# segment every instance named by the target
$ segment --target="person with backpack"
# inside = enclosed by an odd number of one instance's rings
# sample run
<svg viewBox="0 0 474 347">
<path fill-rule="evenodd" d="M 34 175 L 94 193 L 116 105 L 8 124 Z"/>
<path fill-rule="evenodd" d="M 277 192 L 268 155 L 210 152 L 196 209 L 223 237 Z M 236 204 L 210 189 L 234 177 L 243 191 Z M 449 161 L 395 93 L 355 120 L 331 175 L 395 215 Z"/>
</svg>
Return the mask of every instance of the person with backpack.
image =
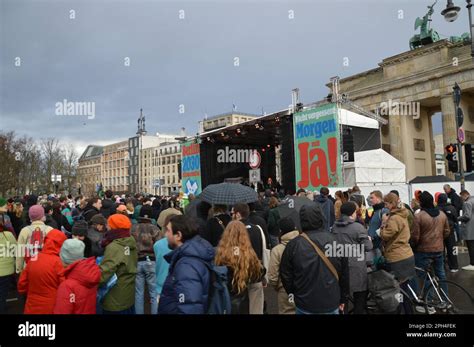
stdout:
<svg viewBox="0 0 474 347">
<path fill-rule="evenodd" d="M 329 194 L 329 190 L 327 187 L 323 187 L 320 189 L 320 193 L 314 200 L 316 204 L 320 206 L 324 217 L 324 229 L 329 232 L 335 221 L 334 203 L 328 198 Z"/>
<path fill-rule="evenodd" d="M 117 282 L 107 293 L 103 299 L 102 306 L 104 314 L 134 314 L 135 292 L 135 284 L 138 258 L 136 240 L 130 235 L 131 223 L 129 218 L 120 214 L 113 214 L 108 220 L 109 229 L 105 234 L 101 244 L 105 249 L 104 255 L 100 265 L 101 273 L 100 286 L 106 286 L 109 281 L 115 274 L 117 277 Z"/>
<path fill-rule="evenodd" d="M 303 233 L 292 240 L 288 243 L 283 253 L 280 265 L 280 274 L 283 286 L 296 307 L 296 314 L 339 314 L 344 308 L 347 303 L 349 294 L 349 270 L 348 261 L 346 257 L 325 256 L 326 245 L 333 245 L 336 241 L 336 237 L 325 229 L 324 217 L 320 206 L 316 205 L 310 206 L 306 205 L 301 208 L 299 212 Z"/>
<path fill-rule="evenodd" d="M 213 247 L 217 247 L 217 246 L 226 227 L 231 220 L 231 216 L 227 212 L 227 205 L 212 205 L 212 217 L 205 222 L 205 226 L 202 235 L 203 238 L 210 242 Z M 202 208 L 204 209 L 207 203 L 204 202 Z M 201 208 L 201 205 L 198 207 Z"/>
<path fill-rule="evenodd" d="M 132 226 L 131 234 L 135 239 L 137 246 L 138 258 L 135 293 L 135 310 L 136 314 L 144 314 L 144 305 L 145 283 L 146 282 L 148 288 L 151 306 L 151 314 L 157 314 L 157 310 L 158 306 L 157 302 L 156 283 L 156 275 L 155 270 L 156 264 L 156 260 L 153 248 L 155 242 L 163 237 L 163 236 L 158 227 L 152 224 L 151 218 L 143 217 L 139 217 L 138 223 Z M 145 205 L 141 212 L 145 209 Z"/>
<path fill-rule="evenodd" d="M 53 314 L 96 314 L 96 302 L 98 286 L 101 276 L 100 269 L 94 257 L 84 258 L 85 245 L 82 241 L 75 239 L 68 239 L 63 243 L 60 253 L 60 259 L 65 267 L 64 272 L 64 281 L 59 285 Z"/>
<path fill-rule="evenodd" d="M 158 310 L 158 314 L 203 314 L 207 312 L 208 307 L 211 282 L 211 275 L 210 268 L 215 255 L 214 249 L 210 243 L 198 235 L 198 231 L 190 225 L 187 217 L 182 215 L 172 216 L 166 228 L 166 236 L 169 246 L 173 251 L 164 256 L 170 265 L 169 269 L 169 273 L 164 283 L 160 298 Z"/>
<path fill-rule="evenodd" d="M 350 283 L 350 292 L 353 298 L 354 310 L 354 314 L 365 314 L 366 312 L 368 282 L 365 252 L 372 250 L 372 243 L 368 236 L 367 231 L 361 224 L 356 222 L 358 205 L 355 201 L 350 201 L 342 204 L 340 210 L 341 214 L 341 218 L 335 222 L 332 232 L 336 237 L 337 241 L 337 245 L 342 245 L 346 249 L 346 245 L 350 245 L 353 252 L 348 255 Z"/>
<path fill-rule="evenodd" d="M 227 266 L 227 285 L 231 300 L 231 314 L 249 314 L 249 303 L 248 288 L 249 284 L 260 282 L 265 274 L 265 270 L 252 247 L 250 241 L 245 225 L 239 221 L 230 221 L 226 228 L 217 247 L 215 259 L 215 264 L 219 266 Z"/>
<path fill-rule="evenodd" d="M 457 223 L 457 210 L 452 204 L 448 203 L 448 198 L 446 194 L 440 194 L 438 197 L 438 208 L 445 213 L 447 217 L 450 230 L 449 236 L 444 239 L 445 254 L 450 272 L 454 273 L 459 271 L 459 268 L 457 256 L 455 253 L 456 241 L 455 230 L 455 226 Z"/>
<path fill-rule="evenodd" d="M 47 234 L 44 240 L 44 247 L 36 256 L 29 261 L 20 276 L 17 287 L 19 294 L 26 294 L 26 302 L 24 310 L 24 314 L 53 314 L 58 288 L 60 284 L 64 279 L 64 268 L 59 256 L 62 245 L 67 238 L 64 233 L 56 229 L 52 229 Z M 36 217 L 32 211 L 36 206 L 30 207 L 30 219 L 35 220 L 31 216 Z"/>
<path fill-rule="evenodd" d="M 250 210 L 248 204 L 238 203 L 233 206 L 232 211 L 232 216 L 233 220 L 241 221 L 246 227 L 253 248 L 259 259 L 267 272 L 268 272 L 270 254 L 270 250 L 267 248 L 268 244 L 266 240 L 264 232 L 259 226 L 254 224 L 249 221 Z M 250 314 L 263 314 L 264 306 L 264 288 L 267 284 L 267 279 L 264 277 L 261 282 L 258 282 L 250 284 L 248 289 L 249 293 Z"/>
<path fill-rule="evenodd" d="M 30 258 L 36 254 L 42 249 L 45 237 L 54 228 L 52 228 L 44 224 L 45 218 L 44 208 L 40 205 L 35 205 L 30 207 L 28 214 L 31 221 L 31 225 L 27 226 L 22 229 L 18 238 L 18 247 L 26 251 L 24 252 L 18 252 L 16 260 L 16 272 L 20 273 L 25 266 L 25 263 L 29 262 Z"/>
<path fill-rule="evenodd" d="M 278 293 L 278 314 L 295 314 L 295 306 L 293 301 L 289 299 L 288 294 L 283 286 L 281 281 L 280 270 L 281 258 L 287 244 L 292 240 L 299 235 L 299 233 L 293 220 L 288 217 L 286 217 L 279 220 L 278 224 L 280 243 L 272 248 L 270 258 L 268 275 L 269 283 Z"/>
</svg>

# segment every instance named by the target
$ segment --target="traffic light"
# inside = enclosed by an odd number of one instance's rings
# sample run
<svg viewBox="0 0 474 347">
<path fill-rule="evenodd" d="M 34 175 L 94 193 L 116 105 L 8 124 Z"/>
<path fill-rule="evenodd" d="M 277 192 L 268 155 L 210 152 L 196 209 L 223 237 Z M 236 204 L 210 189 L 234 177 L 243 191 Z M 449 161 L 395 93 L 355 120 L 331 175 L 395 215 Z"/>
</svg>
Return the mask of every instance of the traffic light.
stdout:
<svg viewBox="0 0 474 347">
<path fill-rule="evenodd" d="M 465 150 L 466 162 L 466 172 L 472 172 L 474 168 L 473 166 L 473 162 L 474 146 L 471 144 L 465 144 L 464 146 Z"/>
<path fill-rule="evenodd" d="M 450 144 L 445 147 L 446 153 L 447 151 L 446 159 L 448 163 L 448 170 L 451 172 L 456 173 L 458 172 L 458 168 L 457 151 L 456 145 Z"/>
</svg>

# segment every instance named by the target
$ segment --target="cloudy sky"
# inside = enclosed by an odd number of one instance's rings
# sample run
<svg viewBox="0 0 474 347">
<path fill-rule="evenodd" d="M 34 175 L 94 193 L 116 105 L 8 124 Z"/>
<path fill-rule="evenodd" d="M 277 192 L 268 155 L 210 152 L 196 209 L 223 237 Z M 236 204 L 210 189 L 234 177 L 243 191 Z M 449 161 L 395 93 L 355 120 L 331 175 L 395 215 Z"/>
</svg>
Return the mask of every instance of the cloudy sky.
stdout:
<svg viewBox="0 0 474 347">
<path fill-rule="evenodd" d="M 143 107 L 149 133 L 177 133 L 184 126 L 188 135 L 196 133 L 198 121 L 206 114 L 210 116 L 230 111 L 234 102 L 238 111 L 260 114 L 284 109 L 291 101 L 291 88 L 300 87 L 302 101 L 306 103 L 322 99 L 328 91 L 325 85 L 332 75 L 347 76 L 373 68 L 384 58 L 406 51 L 410 37 L 414 34 L 414 18 L 424 15 L 432 0 L 393 0 L 229 1 L 88 0 L 76 1 L 48 1 L 0 0 L 0 129 L 38 138 L 55 136 L 64 142 L 73 143 L 80 153 L 88 143 L 105 144 L 135 135 L 139 109 Z M 442 38 L 460 34 L 468 30 L 467 13 L 462 0 L 454 0 L 462 9 L 459 19 L 453 23 L 446 23 L 440 14 L 447 1 L 439 0 L 432 24 Z M 56 115 L 56 103 L 64 100 L 95 103 L 95 119 L 79 115 Z M 342 64 L 347 56 L 349 65 Z"/>
</svg>

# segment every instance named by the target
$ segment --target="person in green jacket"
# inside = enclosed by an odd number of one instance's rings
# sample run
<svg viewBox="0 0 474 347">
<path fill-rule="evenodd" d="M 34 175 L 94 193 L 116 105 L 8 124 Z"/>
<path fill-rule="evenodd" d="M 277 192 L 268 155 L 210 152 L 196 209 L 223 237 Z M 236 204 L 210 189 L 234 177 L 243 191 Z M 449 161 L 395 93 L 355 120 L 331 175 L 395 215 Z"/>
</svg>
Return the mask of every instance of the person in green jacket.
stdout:
<svg viewBox="0 0 474 347">
<path fill-rule="evenodd" d="M 12 282 L 15 271 L 15 259 L 17 242 L 12 232 L 6 230 L 4 216 L 3 212 L 0 212 L 0 314 L 6 313 L 6 303 L 8 292 Z"/>
<path fill-rule="evenodd" d="M 104 257 L 100 263 L 101 275 L 99 286 L 104 286 L 115 273 L 117 277 L 117 282 L 107 293 L 103 299 L 102 306 L 104 314 L 135 314 L 134 304 L 135 300 L 135 284 L 138 259 L 136 241 L 130 234 L 131 222 L 129 218 L 120 214 L 115 214 L 109 217 L 108 222 L 109 230 L 105 233 L 102 245 L 105 249 Z"/>
</svg>

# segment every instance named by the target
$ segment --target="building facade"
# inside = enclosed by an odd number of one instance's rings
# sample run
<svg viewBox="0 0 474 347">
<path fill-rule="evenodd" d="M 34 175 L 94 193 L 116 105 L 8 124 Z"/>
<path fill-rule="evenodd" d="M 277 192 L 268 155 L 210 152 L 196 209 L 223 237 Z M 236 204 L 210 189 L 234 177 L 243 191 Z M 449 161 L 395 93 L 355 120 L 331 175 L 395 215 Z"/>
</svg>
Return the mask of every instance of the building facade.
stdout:
<svg viewBox="0 0 474 347">
<path fill-rule="evenodd" d="M 204 121 L 199 121 L 199 134 L 209 131 L 244 122 L 257 118 L 258 116 L 253 114 L 234 112 L 236 111 L 232 112 L 221 114 L 202 120 Z"/>
<path fill-rule="evenodd" d="M 122 141 L 120 142 L 104 146 L 101 161 L 101 174 L 103 189 L 106 190 L 111 190 L 115 193 L 119 193 L 120 194 L 128 192 L 129 180 L 129 173 L 128 169 L 129 163 L 129 148 L 128 141 Z"/>
<path fill-rule="evenodd" d="M 78 186 L 78 190 L 82 195 L 87 196 L 91 196 L 95 194 L 98 186 L 102 181 L 101 175 L 102 171 L 101 159 L 103 151 L 103 146 L 89 145 L 81 156 L 78 161 L 77 176 Z"/>
</svg>

